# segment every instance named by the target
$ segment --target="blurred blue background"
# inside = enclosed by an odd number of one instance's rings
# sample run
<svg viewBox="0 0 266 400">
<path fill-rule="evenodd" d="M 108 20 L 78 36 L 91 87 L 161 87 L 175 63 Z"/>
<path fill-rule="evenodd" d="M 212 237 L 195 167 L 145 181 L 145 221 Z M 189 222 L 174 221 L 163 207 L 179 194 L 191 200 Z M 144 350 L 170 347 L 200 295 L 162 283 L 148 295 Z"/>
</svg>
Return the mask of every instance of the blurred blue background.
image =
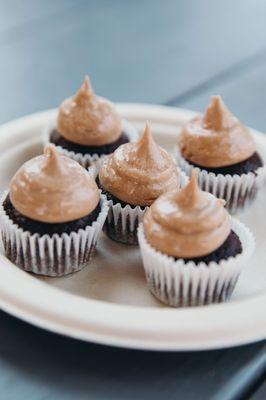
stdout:
<svg viewBox="0 0 266 400">
<path fill-rule="evenodd" d="M 63 98 L 74 93 L 79 86 L 85 74 L 90 74 L 96 92 L 115 101 L 163 103 L 201 110 L 205 107 L 210 95 L 216 93 L 222 94 L 226 102 L 244 122 L 265 131 L 266 69 L 266 0 L 189 0 L 185 1 L 163 0 L 127 0 L 23 0 L 2 1 L 0 3 L 0 82 L 1 98 L 0 123 L 22 115 L 57 106 Z"/>
</svg>

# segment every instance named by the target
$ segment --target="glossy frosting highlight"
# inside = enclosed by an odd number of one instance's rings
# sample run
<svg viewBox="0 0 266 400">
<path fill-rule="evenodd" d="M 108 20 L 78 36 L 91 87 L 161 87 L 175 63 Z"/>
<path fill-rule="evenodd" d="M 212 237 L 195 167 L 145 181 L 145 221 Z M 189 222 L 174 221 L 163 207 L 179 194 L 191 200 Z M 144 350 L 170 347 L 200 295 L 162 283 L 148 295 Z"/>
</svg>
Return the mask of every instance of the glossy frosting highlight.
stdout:
<svg viewBox="0 0 266 400">
<path fill-rule="evenodd" d="M 144 226 L 145 234 L 149 243 L 157 250 L 170 256 L 178 258 L 195 258 L 204 256 L 210 254 L 223 244 L 231 231 L 229 213 L 224 209 L 225 200 L 218 199 L 209 193 L 201 191 L 198 185 L 198 176 L 194 169 L 191 180 L 184 188 L 177 192 L 166 193 L 159 197 L 151 206 L 144 216 Z"/>
<path fill-rule="evenodd" d="M 191 120 L 188 124 L 185 125 L 180 134 L 179 143 L 180 150 L 183 157 L 197 165 L 205 167 L 220 167 L 233 165 L 245 160 L 252 156 L 256 150 L 254 139 L 248 128 L 243 125 L 227 108 L 224 104 L 220 96 L 213 96 L 210 104 L 206 110 L 204 115 L 200 115 Z"/>
<path fill-rule="evenodd" d="M 45 148 L 44 154 L 36 157 L 26 162 L 17 172 L 12 179 L 10 187 L 10 198 L 13 205 L 21 214 L 31 219 L 47 223 L 62 223 L 79 219 L 87 215 L 96 208 L 99 201 L 99 192 L 96 184 L 87 171 L 76 162 L 64 156 L 58 154 L 54 146 L 50 145 Z"/>
<path fill-rule="evenodd" d="M 148 123 L 141 138 L 135 143 L 128 143 L 121 146 L 111 155 L 103 161 L 99 174 L 100 182 L 106 190 L 121 200 L 132 205 L 150 206 L 156 198 L 163 193 L 170 190 L 176 190 L 179 186 L 180 177 L 175 164 L 170 155 L 155 142 L 152 136 Z"/>
<path fill-rule="evenodd" d="M 86 146 L 99 146 L 112 143 L 118 139 L 122 132 L 122 127 L 120 118 L 112 103 L 106 99 L 95 95 L 92 89 L 89 78 L 86 76 L 84 82 L 80 89 L 75 96 L 67 99 L 60 105 L 57 122 L 57 129 L 64 138 L 75 143 Z"/>
</svg>

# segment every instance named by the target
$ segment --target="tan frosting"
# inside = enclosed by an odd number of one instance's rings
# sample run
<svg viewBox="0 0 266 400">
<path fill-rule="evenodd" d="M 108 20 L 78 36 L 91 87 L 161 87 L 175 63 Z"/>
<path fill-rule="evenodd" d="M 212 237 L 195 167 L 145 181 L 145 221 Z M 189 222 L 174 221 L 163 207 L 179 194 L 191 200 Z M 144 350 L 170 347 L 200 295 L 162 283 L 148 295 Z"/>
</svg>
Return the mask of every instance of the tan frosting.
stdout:
<svg viewBox="0 0 266 400">
<path fill-rule="evenodd" d="M 61 223 L 75 220 L 83 217 L 95 209 L 99 201 L 99 192 L 94 180 L 90 177 L 89 173 L 76 162 L 64 156 L 58 154 L 54 146 L 50 145 L 45 148 L 44 155 L 38 156 L 26 162 L 17 172 L 12 179 L 10 189 L 10 199 L 14 207 L 22 214 L 31 219 L 47 223 Z"/>
<path fill-rule="evenodd" d="M 179 176 L 176 165 L 168 153 L 155 143 L 153 138 L 148 124 L 147 123 L 143 136 L 135 143 L 128 143 L 121 146 L 112 154 L 103 161 L 99 175 L 100 181 L 105 189 L 121 200 L 132 205 L 149 206 L 160 195 L 166 191 L 172 190 L 176 190 L 179 184 Z"/>
<path fill-rule="evenodd" d="M 182 155 L 188 160 L 200 166 L 207 167 L 222 167 L 236 164 L 249 158 L 256 150 L 254 140 L 248 128 L 243 125 L 239 121 L 225 106 L 220 96 L 213 96 L 211 103 L 206 110 L 204 115 L 200 115 L 191 120 L 188 124 L 185 125 L 181 132 L 179 140 L 179 145 Z"/>
<path fill-rule="evenodd" d="M 222 245 L 230 233 L 230 218 L 228 212 L 224 209 L 225 200 L 218 199 L 212 195 L 199 189 L 198 182 L 198 176 L 194 169 L 191 180 L 183 189 L 178 192 L 167 193 L 159 197 L 152 205 L 146 213 L 144 217 L 144 228 L 147 239 L 151 246 L 165 254 L 179 258 L 190 258 L 199 257 L 210 254 Z"/>
<path fill-rule="evenodd" d="M 75 96 L 67 99 L 60 105 L 57 122 L 57 129 L 64 138 L 70 141 L 81 145 L 94 146 L 99 146 L 111 143 L 117 140 L 121 134 L 122 128 L 120 119 L 112 103 L 106 99 L 95 95 L 92 89 L 89 78 L 86 77 L 82 86 Z"/>
</svg>

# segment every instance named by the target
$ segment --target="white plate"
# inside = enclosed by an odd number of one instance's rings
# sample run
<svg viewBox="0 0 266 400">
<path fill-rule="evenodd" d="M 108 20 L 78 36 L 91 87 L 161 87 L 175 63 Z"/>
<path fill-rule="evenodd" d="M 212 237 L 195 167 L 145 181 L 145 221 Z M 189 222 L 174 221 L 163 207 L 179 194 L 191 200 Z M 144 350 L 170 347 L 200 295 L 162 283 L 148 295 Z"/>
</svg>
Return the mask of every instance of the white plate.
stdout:
<svg viewBox="0 0 266 400">
<path fill-rule="evenodd" d="M 155 300 L 146 287 L 138 249 L 114 243 L 103 236 L 99 244 L 97 254 L 92 264 L 80 272 L 67 277 L 57 278 L 46 278 L 31 275 L 20 270 L 0 254 L 0 306 L 7 312 L 33 324 L 49 330 L 84 340 L 130 348 L 164 350 L 194 350 L 218 348 L 242 344 L 264 339 L 266 335 L 266 270 L 265 233 L 266 207 L 263 201 L 266 197 L 265 189 L 260 197 L 249 210 L 239 216 L 241 220 L 248 224 L 255 234 L 257 242 L 256 254 L 242 275 L 230 302 L 224 304 L 194 308 L 178 309 L 167 308 Z M 27 159 L 41 152 L 41 130 L 55 115 L 54 110 L 29 116 L 0 127 L 0 189 L 6 188 L 10 178 L 21 164 Z M 180 126 L 195 114 L 189 111 L 159 106 L 128 104 L 117 105 L 121 114 L 142 129 L 145 121 L 150 120 L 157 141 L 169 150 L 173 148 Z M 255 133 L 260 152 L 266 159 L 266 138 L 261 134 Z"/>
</svg>

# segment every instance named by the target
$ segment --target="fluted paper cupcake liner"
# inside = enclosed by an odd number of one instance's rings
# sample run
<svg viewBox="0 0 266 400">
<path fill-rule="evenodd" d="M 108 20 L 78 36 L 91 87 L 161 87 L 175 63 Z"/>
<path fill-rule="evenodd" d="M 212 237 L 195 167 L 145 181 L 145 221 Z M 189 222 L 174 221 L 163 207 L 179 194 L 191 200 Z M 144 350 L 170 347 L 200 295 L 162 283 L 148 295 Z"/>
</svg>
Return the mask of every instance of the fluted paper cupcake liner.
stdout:
<svg viewBox="0 0 266 400">
<path fill-rule="evenodd" d="M 91 176 L 94 180 L 98 180 L 97 179 L 99 172 L 100 167 L 103 159 L 99 159 L 101 160 L 97 160 L 99 161 L 97 162 L 92 163 L 88 168 L 88 171 Z"/>
<path fill-rule="evenodd" d="M 60 235 L 54 234 L 51 236 L 47 234 L 43 235 L 36 233 L 32 234 L 28 231 L 25 231 L 13 222 L 6 213 L 3 207 L 3 202 L 7 193 L 1 196 L 0 215 L 0 226 L 4 251 L 7 258 L 12 262 L 23 270 L 37 274 L 51 276 L 57 276 L 66 275 L 81 270 L 90 260 L 94 253 L 97 241 L 100 234 L 108 213 L 108 202 L 105 195 L 101 195 L 101 210 L 96 220 L 84 229 L 79 229 L 79 231 L 68 234 L 64 233 Z"/>
<path fill-rule="evenodd" d="M 213 261 L 207 264 L 201 261 L 197 266 L 193 261 L 186 261 L 182 259 L 177 260 L 156 250 L 147 242 L 142 224 L 140 224 L 138 231 L 139 244 L 148 287 L 155 297 L 164 303 L 172 307 L 195 306 L 217 303 L 229 300 L 242 270 L 248 262 L 255 248 L 255 241 L 253 235 L 246 226 L 237 220 L 232 219 L 232 229 L 238 236 L 242 245 L 242 252 L 237 255 L 226 260 L 222 260 L 218 263 Z"/>
<path fill-rule="evenodd" d="M 97 167 L 98 162 L 103 158 L 106 157 L 106 154 L 100 154 L 102 155 L 94 154 L 86 154 L 78 153 L 65 149 L 61 146 L 55 145 L 59 153 L 60 153 L 78 162 L 82 166 L 87 169 L 93 164 Z M 128 136 L 130 142 L 136 141 L 138 137 L 138 133 L 134 126 L 127 121 L 122 119 L 122 129 L 124 133 Z M 44 146 L 50 143 L 50 135 L 54 128 L 55 130 L 55 122 L 45 128 L 43 134 L 43 140 Z"/>
<path fill-rule="evenodd" d="M 142 222 L 145 213 L 149 207 L 142 208 L 139 206 L 134 207 L 130 205 L 123 206 L 119 203 L 114 204 L 111 199 L 109 202 L 109 209 L 108 216 L 105 223 L 104 227 L 104 231 L 107 235 L 111 239 L 121 243 L 134 245 L 138 245 L 137 229 L 140 222 Z M 178 168 L 180 175 L 180 188 L 184 187 L 188 182 L 188 177 Z"/>
<path fill-rule="evenodd" d="M 232 214 L 248 205 L 256 196 L 258 190 L 263 184 L 266 173 L 266 167 L 259 167 L 256 171 L 245 174 L 237 175 L 231 175 L 227 174 L 225 175 L 213 173 L 192 165 L 182 156 L 178 149 L 176 157 L 179 167 L 190 177 L 193 169 L 197 170 L 199 174 L 199 185 L 202 190 L 209 192 L 216 196 L 225 200 L 226 204 L 225 206 Z"/>
</svg>

